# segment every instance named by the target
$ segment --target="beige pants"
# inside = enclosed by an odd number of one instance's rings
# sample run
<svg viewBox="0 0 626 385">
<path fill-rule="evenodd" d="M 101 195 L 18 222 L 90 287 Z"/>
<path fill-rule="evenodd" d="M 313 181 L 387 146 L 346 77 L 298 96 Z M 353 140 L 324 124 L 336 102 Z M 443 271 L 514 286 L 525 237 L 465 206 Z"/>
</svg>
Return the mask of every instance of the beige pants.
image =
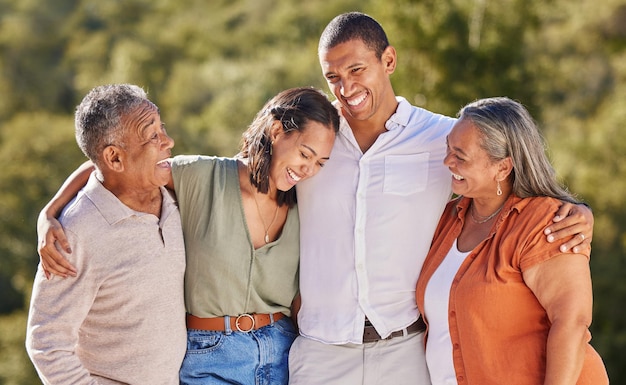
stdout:
<svg viewBox="0 0 626 385">
<path fill-rule="evenodd" d="M 423 333 L 417 333 L 403 337 L 396 337 L 390 340 L 374 342 L 360 345 L 356 344 L 334 345 L 326 344 L 300 336 L 294 341 L 289 354 L 289 385 L 296 385 L 427 385 L 431 385 L 424 354 Z"/>
</svg>

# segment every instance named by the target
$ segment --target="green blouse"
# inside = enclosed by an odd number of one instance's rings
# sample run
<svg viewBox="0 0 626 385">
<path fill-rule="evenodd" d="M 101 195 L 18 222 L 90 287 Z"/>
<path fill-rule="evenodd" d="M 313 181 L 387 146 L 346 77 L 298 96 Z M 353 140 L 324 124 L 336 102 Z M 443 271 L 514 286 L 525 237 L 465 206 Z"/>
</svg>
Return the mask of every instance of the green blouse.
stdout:
<svg viewBox="0 0 626 385">
<path fill-rule="evenodd" d="M 187 312 L 199 317 L 236 316 L 245 313 L 267 313 L 282 312 L 290 316 L 290 305 L 298 290 L 299 244 L 299 223 L 297 206 L 290 209 L 281 235 L 277 240 L 255 250 L 251 241 L 243 209 L 236 159 L 204 156 L 177 156 L 173 159 L 172 171 L 176 194 L 179 205 L 187 258 L 185 281 L 185 302 Z"/>
</svg>

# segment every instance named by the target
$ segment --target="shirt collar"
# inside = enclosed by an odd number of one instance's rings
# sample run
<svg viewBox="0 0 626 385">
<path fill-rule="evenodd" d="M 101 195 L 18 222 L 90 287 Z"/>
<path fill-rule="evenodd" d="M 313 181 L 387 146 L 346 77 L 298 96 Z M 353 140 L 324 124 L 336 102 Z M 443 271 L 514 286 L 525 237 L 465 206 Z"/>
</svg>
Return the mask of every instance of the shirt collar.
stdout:
<svg viewBox="0 0 626 385">
<path fill-rule="evenodd" d="M 502 209 L 501 219 L 498 221 L 500 222 L 509 215 L 511 211 L 516 210 L 519 214 L 530 202 L 530 200 L 521 198 L 512 193 L 506 200 Z M 457 198 L 456 207 L 456 214 L 458 218 L 462 220 L 465 216 L 465 211 L 468 209 L 471 202 L 471 198 L 461 196 Z"/>
<path fill-rule="evenodd" d="M 396 96 L 396 100 L 398 101 L 398 105 L 394 114 L 389 118 L 385 124 L 385 128 L 389 131 L 402 127 L 406 127 L 410 120 L 413 108 L 404 97 Z M 338 110 L 341 118 L 340 123 L 340 131 L 345 133 L 347 129 L 351 133 L 351 129 L 341 110 L 341 105 L 336 99 L 333 103 Z"/>
<path fill-rule="evenodd" d="M 152 214 L 142 213 L 131 209 L 120 201 L 114 194 L 103 186 L 96 176 L 95 170 L 90 176 L 88 181 L 82 192 L 90 199 L 107 222 L 112 225 L 132 216 L 139 216 L 150 215 Z M 163 198 L 161 220 L 164 221 L 176 207 L 176 203 L 174 199 L 164 187 L 160 187 L 161 193 Z"/>
<path fill-rule="evenodd" d="M 388 119 L 385 125 L 386 129 L 390 131 L 396 129 L 400 127 L 406 127 L 410 120 L 413 109 L 413 107 L 405 98 L 400 96 L 396 96 L 396 100 L 398 101 L 398 105 L 396 110 L 394 114 Z"/>
</svg>

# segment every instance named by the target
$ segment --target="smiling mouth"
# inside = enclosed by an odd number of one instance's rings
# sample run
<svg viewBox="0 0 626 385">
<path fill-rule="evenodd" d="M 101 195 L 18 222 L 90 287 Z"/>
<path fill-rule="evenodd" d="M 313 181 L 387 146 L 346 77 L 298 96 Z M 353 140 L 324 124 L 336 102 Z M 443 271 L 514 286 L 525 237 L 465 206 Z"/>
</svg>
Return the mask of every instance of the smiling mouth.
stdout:
<svg viewBox="0 0 626 385">
<path fill-rule="evenodd" d="M 298 176 L 294 171 L 289 168 L 287 168 L 287 171 L 289 175 L 295 182 L 299 182 L 302 178 L 303 177 Z"/>
<path fill-rule="evenodd" d="M 456 180 L 460 181 L 464 180 L 464 177 L 461 176 L 457 174 L 452 173 L 452 177 Z"/>
<path fill-rule="evenodd" d="M 170 160 L 171 159 L 167 158 L 162 160 L 158 162 L 157 161 L 157 166 L 163 168 L 170 168 L 171 166 Z"/>
<path fill-rule="evenodd" d="M 346 103 L 350 106 L 353 107 L 358 105 L 362 103 L 367 97 L 368 93 L 367 92 L 363 92 L 359 97 L 350 99 L 346 99 Z"/>
</svg>

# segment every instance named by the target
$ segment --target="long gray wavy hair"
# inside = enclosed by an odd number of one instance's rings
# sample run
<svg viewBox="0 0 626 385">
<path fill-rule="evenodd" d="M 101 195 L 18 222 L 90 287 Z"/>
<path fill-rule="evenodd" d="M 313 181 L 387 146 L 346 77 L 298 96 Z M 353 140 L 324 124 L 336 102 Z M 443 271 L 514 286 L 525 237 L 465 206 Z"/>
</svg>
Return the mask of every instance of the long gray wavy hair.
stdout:
<svg viewBox="0 0 626 385">
<path fill-rule="evenodd" d="M 510 176 L 512 183 L 512 192 L 522 198 L 537 196 L 547 196 L 574 203 L 578 203 L 577 199 L 557 180 L 555 171 L 546 154 L 546 147 L 543 139 L 533 119 L 523 105 L 506 97 L 496 97 L 477 100 L 467 105 L 460 110 L 458 117 L 472 122 L 481 134 L 481 146 L 486 152 L 492 161 L 499 161 L 511 156 L 513 166 L 513 170 Z"/>
</svg>

